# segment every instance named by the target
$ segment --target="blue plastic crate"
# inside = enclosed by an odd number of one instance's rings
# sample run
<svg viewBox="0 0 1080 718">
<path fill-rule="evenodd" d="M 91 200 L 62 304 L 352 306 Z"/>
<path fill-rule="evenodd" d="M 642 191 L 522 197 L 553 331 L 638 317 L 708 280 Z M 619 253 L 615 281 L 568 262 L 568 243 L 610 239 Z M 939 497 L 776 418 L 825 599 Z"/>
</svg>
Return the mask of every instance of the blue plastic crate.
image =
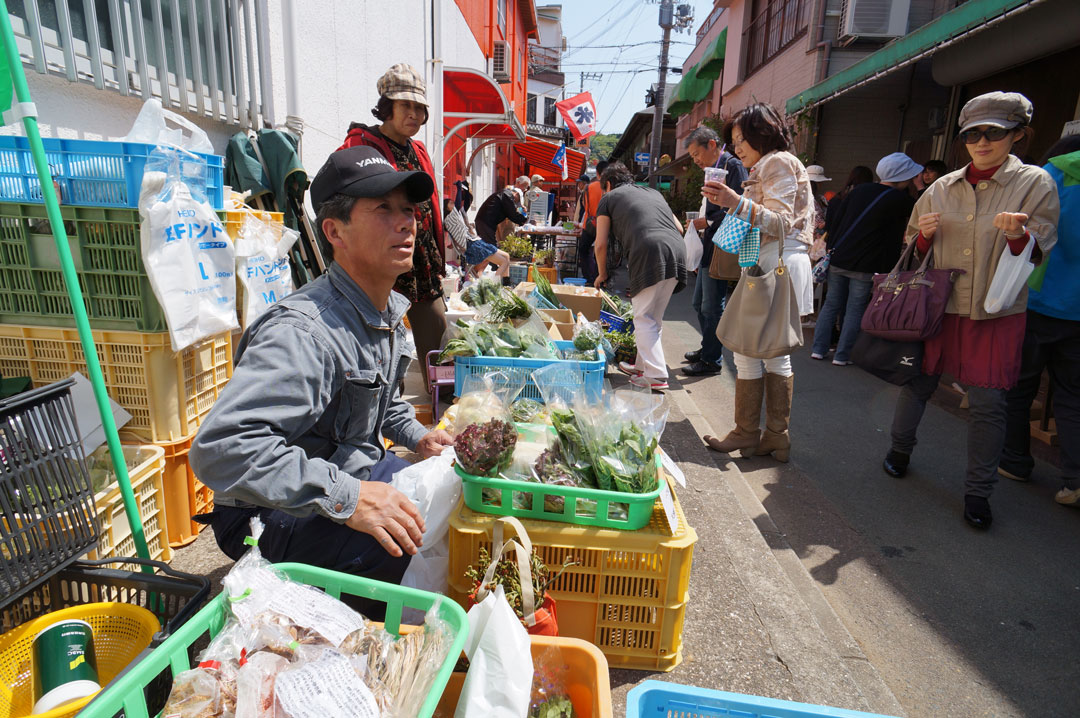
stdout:
<svg viewBox="0 0 1080 718">
<path fill-rule="evenodd" d="M 881 715 L 843 709 L 699 688 L 672 683 L 649 680 L 632 689 L 627 696 L 627 718 L 666 718 L 671 715 L 685 718 L 889 718 Z"/>
<path fill-rule="evenodd" d="M 632 319 L 626 319 L 601 309 L 599 320 L 602 326 L 609 331 L 616 332 L 628 331 L 633 332 L 634 325 Z"/>
<path fill-rule="evenodd" d="M 80 206 L 137 208 L 145 164 L 155 145 L 107 141 L 54 139 L 42 139 L 50 170 L 60 190 L 62 204 Z M 0 136 L 0 201 L 43 203 L 43 195 L 31 154 L 28 138 L 19 136 Z M 205 193 L 212 208 L 223 209 L 224 192 L 223 188 L 224 160 L 223 156 L 198 154 L 207 164 Z"/>
<path fill-rule="evenodd" d="M 540 309 L 548 309 L 553 310 L 558 308 L 535 289 L 530 293 L 529 297 L 535 300 L 535 306 Z"/>
<path fill-rule="evenodd" d="M 511 284 L 515 285 L 527 281 L 529 265 L 527 264 L 510 264 L 508 275 Z"/>
<path fill-rule="evenodd" d="M 581 286 L 585 286 L 587 284 L 587 280 L 585 278 L 577 277 L 566 277 L 561 279 L 561 283 L 565 285 Z"/>
<path fill-rule="evenodd" d="M 591 361 L 527 358 L 484 357 L 455 357 L 455 395 L 460 397 L 466 377 L 501 372 L 514 376 L 523 376 L 526 380 L 525 386 L 519 397 L 544 401 L 531 376 L 533 371 L 557 363 L 568 371 L 566 384 L 568 391 L 563 399 L 572 400 L 573 396 L 571 392 L 580 390 L 583 384 L 585 392 L 599 396 L 602 391 L 606 365 L 605 358 Z M 573 349 L 573 342 L 556 340 L 552 341 L 559 350 Z"/>
</svg>

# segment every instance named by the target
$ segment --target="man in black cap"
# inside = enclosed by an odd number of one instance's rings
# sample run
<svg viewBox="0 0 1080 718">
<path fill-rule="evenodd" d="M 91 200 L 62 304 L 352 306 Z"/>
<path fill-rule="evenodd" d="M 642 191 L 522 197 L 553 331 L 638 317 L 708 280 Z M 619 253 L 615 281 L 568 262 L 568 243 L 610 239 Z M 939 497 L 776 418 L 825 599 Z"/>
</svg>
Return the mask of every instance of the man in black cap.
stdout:
<svg viewBox="0 0 1080 718">
<path fill-rule="evenodd" d="M 383 436 L 426 457 L 437 455 L 453 441 L 445 431 L 427 431 L 397 391 L 410 362 L 404 353 L 406 333 L 402 321 L 410 302 L 392 291 L 398 275 L 411 269 L 416 229 L 415 204 L 432 196 L 433 182 L 425 172 L 397 172 L 377 150 L 363 145 L 334 152 L 315 177 L 310 190 L 318 226 L 335 257 L 327 273 L 274 305 L 246 330 L 237 348 L 235 372 L 193 441 L 189 459 L 196 475 L 215 492 L 215 510 L 200 520 L 213 525 L 219 547 L 234 560 L 244 552 L 250 518 L 258 513 L 266 527 L 258 545 L 269 561 L 296 561 L 397 583 L 420 544 L 425 522 L 414 505 L 388 483 L 393 473 L 408 464 L 383 449 Z"/>
</svg>

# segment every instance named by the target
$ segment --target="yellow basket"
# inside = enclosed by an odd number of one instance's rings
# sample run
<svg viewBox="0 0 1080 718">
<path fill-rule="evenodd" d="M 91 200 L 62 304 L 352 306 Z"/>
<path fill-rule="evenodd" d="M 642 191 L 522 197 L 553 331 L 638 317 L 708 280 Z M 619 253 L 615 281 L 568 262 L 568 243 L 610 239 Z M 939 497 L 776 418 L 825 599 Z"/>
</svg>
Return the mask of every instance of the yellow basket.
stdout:
<svg viewBox="0 0 1080 718">
<path fill-rule="evenodd" d="M 13 718 L 30 715 L 33 707 L 31 664 L 32 641 L 40 631 L 57 622 L 64 620 L 81 620 L 87 622 L 92 628 L 99 683 L 103 686 L 107 684 L 149 645 L 154 634 L 161 629 L 156 617 L 144 608 L 127 603 L 109 602 L 75 606 L 46 614 L 19 626 L 0 637 L 0 718 Z M 92 700 L 91 696 L 45 713 L 35 714 L 35 718 L 64 718 L 75 715 Z"/>
<path fill-rule="evenodd" d="M 93 335 L 109 395 L 133 416 L 123 428 L 146 442 L 178 441 L 193 435 L 232 375 L 232 339 L 229 333 L 220 334 L 174 354 L 168 333 L 147 333 L 116 331 L 94 331 Z M 9 325 L 0 325 L 0 374 L 7 376 L 29 376 L 37 387 L 68 377 L 77 371 L 87 377 L 88 373 L 78 333 L 75 329 Z"/>
<path fill-rule="evenodd" d="M 637 531 L 622 531 L 546 521 L 522 519 L 537 555 L 554 572 L 558 572 L 567 558 L 577 562 L 552 583 L 550 592 L 556 603 L 560 636 L 584 639 L 600 648 L 612 667 L 669 671 L 681 663 L 681 634 L 687 601 L 693 550 L 697 540 L 696 532 L 690 527 L 676 497 L 675 505 L 680 524 L 678 533 L 672 537 L 659 501 L 647 526 Z M 451 598 L 465 606 L 472 588 L 464 577 L 467 567 L 476 563 L 481 547 L 491 552 L 492 530 L 496 517 L 474 512 L 461 503 L 451 516 L 449 531 L 449 581 Z"/>
<path fill-rule="evenodd" d="M 228 210 L 223 213 L 225 217 L 224 224 L 227 233 L 234 241 L 238 238 L 240 229 L 242 228 L 245 216 L 249 212 L 265 222 L 272 224 L 283 224 L 284 214 L 280 212 L 271 212 L 250 209 L 246 210 Z"/>
<path fill-rule="evenodd" d="M 169 562 L 172 555 L 168 540 L 163 481 L 165 466 L 165 453 L 162 448 L 152 445 L 131 446 L 126 444 L 123 448 L 126 459 L 130 457 L 139 463 L 129 471 L 130 484 L 135 495 L 143 528 L 151 559 Z M 95 494 L 100 541 L 96 550 L 92 550 L 87 554 L 90 559 L 133 556 L 137 554 L 119 486 L 114 484 Z M 103 449 L 104 458 L 98 459 L 111 464 L 108 451 Z"/>
</svg>

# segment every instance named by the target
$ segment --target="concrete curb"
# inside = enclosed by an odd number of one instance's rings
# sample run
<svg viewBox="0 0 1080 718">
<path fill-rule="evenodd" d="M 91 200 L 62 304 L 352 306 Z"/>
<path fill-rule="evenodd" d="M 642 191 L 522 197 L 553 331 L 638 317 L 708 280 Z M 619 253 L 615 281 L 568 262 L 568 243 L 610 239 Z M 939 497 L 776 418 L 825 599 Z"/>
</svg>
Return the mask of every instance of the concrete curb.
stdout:
<svg viewBox="0 0 1080 718">
<path fill-rule="evenodd" d="M 798 692 L 806 702 L 899 716 L 904 714 L 902 707 L 815 583 L 808 570 L 768 514 L 735 462 L 707 449 L 696 437 L 716 433 L 687 391 L 673 384 L 667 395 L 688 420 L 696 435 L 693 443 L 682 441 L 670 451 L 674 457 L 691 478 L 692 465 L 714 465 L 724 480 L 687 488 L 712 494 L 710 519 L 717 523 L 725 550 L 751 601 L 777 659 L 790 674 Z M 737 505 L 740 511 L 722 511 L 719 506 Z"/>
</svg>

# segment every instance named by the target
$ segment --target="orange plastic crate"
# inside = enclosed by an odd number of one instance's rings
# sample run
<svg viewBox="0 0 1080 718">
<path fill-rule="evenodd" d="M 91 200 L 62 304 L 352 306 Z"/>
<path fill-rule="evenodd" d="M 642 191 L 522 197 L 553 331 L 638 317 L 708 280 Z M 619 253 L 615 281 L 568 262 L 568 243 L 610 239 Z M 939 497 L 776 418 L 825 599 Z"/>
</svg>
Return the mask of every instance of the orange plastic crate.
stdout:
<svg viewBox="0 0 1080 718">
<path fill-rule="evenodd" d="M 613 708 L 610 690 L 610 679 L 607 662 L 603 654 L 592 644 L 575 638 L 540 636 L 530 636 L 532 657 L 537 658 L 551 646 L 559 649 L 564 663 L 568 669 L 565 674 L 566 690 L 574 707 L 577 718 L 613 718 Z M 438 705 L 436 715 L 453 716 L 463 685 L 466 673 L 456 671 L 451 676 Z"/>
<path fill-rule="evenodd" d="M 144 442 L 174 442 L 193 435 L 232 375 L 232 339 L 229 333 L 217 335 L 174 355 L 168 333 L 146 333 L 119 331 L 92 331 L 109 396 L 132 415 L 132 420 L 122 428 Z M 88 377 L 85 359 L 77 330 L 34 326 L 0 325 L 0 373 L 4 376 L 29 376 L 37 387 L 68 377 L 77 371 Z"/>
<path fill-rule="evenodd" d="M 188 460 L 188 456 L 194 436 L 181 441 L 158 444 L 164 451 L 165 456 L 164 485 L 166 500 L 166 514 L 169 531 L 168 541 L 171 547 L 180 547 L 188 544 L 195 540 L 205 525 L 192 520 L 192 516 L 213 510 L 213 492 L 196 478 Z"/>
<path fill-rule="evenodd" d="M 556 572 L 569 557 L 577 562 L 552 583 L 551 596 L 556 600 L 560 635 L 587 640 L 601 649 L 612 667 L 669 671 L 681 662 L 681 639 L 696 532 L 690 527 L 676 498 L 676 511 L 681 525 L 677 534 L 672 537 L 659 502 L 647 527 L 637 531 L 623 531 L 536 520 L 522 520 L 537 553 L 547 566 Z M 491 552 L 492 529 L 495 517 L 471 511 L 461 503 L 449 521 L 449 595 L 465 607 L 471 587 L 463 576 L 468 566 L 476 562 L 481 547 Z"/>
</svg>

